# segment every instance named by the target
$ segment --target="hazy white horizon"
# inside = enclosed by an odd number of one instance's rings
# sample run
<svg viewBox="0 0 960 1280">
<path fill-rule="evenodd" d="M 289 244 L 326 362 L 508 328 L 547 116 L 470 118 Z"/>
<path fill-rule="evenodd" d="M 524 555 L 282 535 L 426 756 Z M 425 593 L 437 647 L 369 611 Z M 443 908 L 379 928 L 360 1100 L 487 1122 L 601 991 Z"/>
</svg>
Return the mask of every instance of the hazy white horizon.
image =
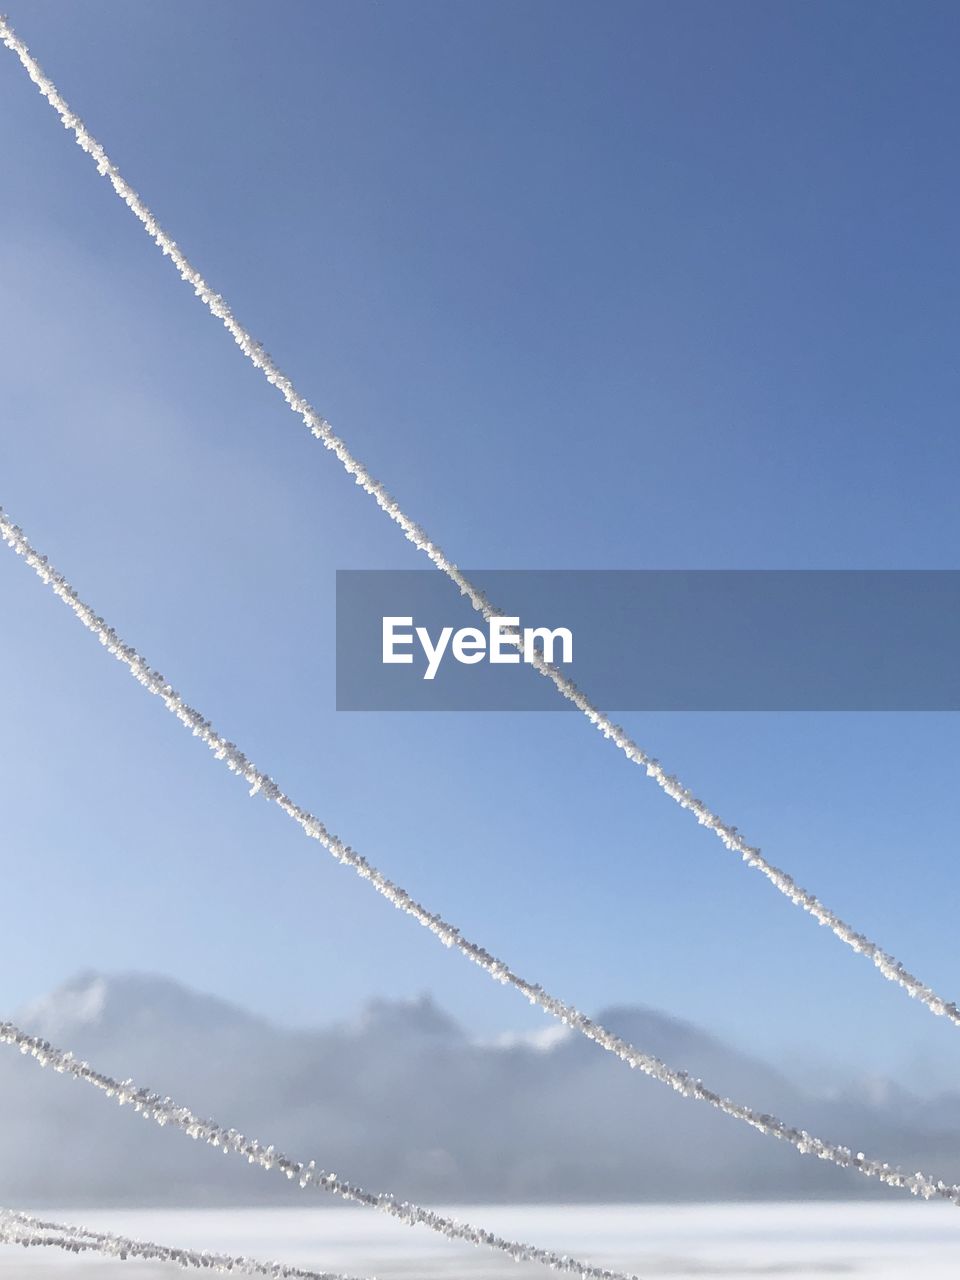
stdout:
<svg viewBox="0 0 960 1280">
<path fill-rule="evenodd" d="M 764 1276 L 799 1280 L 917 1280 L 954 1280 L 960 1239 L 960 1213 L 944 1204 L 781 1203 L 765 1204 L 569 1206 L 449 1206 L 443 1211 L 477 1220 L 507 1234 L 520 1234 L 607 1266 L 630 1271 L 641 1280 L 763 1280 Z M 456 1244 L 359 1209 L 327 1208 L 275 1209 L 61 1211 L 57 1219 L 159 1242 L 252 1256 L 386 1280 L 432 1280 L 454 1275 L 472 1280 L 502 1280 L 547 1274 L 546 1269 L 513 1264 L 489 1251 Z M 175 1267 L 54 1254 L 50 1250 L 0 1252 L 0 1276 L 28 1275 L 33 1280 L 64 1275 L 68 1266 L 87 1280 L 118 1276 L 123 1265 L 148 1278 L 176 1275 Z"/>
</svg>

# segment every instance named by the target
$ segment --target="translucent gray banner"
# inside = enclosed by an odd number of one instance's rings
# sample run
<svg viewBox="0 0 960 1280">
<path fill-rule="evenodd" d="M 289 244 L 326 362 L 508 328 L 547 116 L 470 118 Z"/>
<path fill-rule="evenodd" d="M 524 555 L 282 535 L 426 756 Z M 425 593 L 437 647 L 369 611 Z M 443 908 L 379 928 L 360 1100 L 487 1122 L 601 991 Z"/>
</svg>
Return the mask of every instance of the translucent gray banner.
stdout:
<svg viewBox="0 0 960 1280">
<path fill-rule="evenodd" d="M 505 618 L 552 633 L 553 661 L 606 710 L 957 710 L 960 706 L 960 571 L 724 571 L 492 570 L 468 572 Z M 563 710 L 567 705 L 512 645 L 499 639 L 441 575 L 431 570 L 341 571 L 337 573 L 337 706 L 339 710 Z M 528 640 L 542 650 L 543 635 Z"/>
</svg>

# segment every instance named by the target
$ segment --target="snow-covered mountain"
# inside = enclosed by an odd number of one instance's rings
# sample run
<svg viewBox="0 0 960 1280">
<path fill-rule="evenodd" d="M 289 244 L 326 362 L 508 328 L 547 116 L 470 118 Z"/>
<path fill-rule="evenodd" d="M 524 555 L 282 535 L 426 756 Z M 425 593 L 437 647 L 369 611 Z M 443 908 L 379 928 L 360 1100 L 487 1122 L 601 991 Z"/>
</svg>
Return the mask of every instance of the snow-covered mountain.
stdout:
<svg viewBox="0 0 960 1280">
<path fill-rule="evenodd" d="M 223 1000 L 193 992 L 166 978 L 147 974 L 123 974 L 108 976 L 86 971 L 18 1012 L 21 1024 L 53 1042 L 91 1038 L 92 1043 L 101 1044 L 111 1038 L 131 1039 L 165 1033 L 215 1034 L 232 1030 L 252 1035 L 265 1029 L 265 1023 Z"/>
<path fill-rule="evenodd" d="M 619 1200 L 859 1195 L 870 1193 L 865 1181 L 796 1154 L 628 1070 L 583 1038 L 557 1029 L 480 1045 L 427 997 L 411 1002 L 374 1001 L 353 1022 L 310 1032 L 282 1030 L 225 1002 L 154 976 L 84 974 L 19 1013 L 23 1025 L 116 1076 L 129 1076 L 194 1108 L 374 1189 L 430 1200 Z M 249 1203 L 303 1198 L 290 1184 L 144 1121 L 79 1083 L 48 1073 L 9 1049 L 0 1051 L 0 1198 L 19 1203 Z M 600 1020 L 628 1039 L 733 1096 L 851 1146 L 955 1177 L 960 1173 L 960 1097 L 921 1103 L 898 1090 L 826 1098 L 804 1095 L 778 1071 L 682 1022 L 644 1008 L 602 1010 Z"/>
</svg>

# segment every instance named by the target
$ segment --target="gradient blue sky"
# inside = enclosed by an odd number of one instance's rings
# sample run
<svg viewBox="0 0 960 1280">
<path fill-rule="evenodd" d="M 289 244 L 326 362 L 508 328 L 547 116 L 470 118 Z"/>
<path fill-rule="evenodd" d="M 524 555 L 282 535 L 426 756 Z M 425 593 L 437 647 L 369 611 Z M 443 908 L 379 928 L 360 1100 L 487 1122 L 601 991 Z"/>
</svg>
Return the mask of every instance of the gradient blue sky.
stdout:
<svg viewBox="0 0 960 1280">
<path fill-rule="evenodd" d="M 172 234 L 355 450 L 462 565 L 485 567 L 958 567 L 956 129 L 959 10 L 950 3 L 342 3 L 10 3 L 12 23 Z M 627 1000 L 666 1009 L 797 1068 L 824 1057 L 858 1070 L 918 1070 L 920 1086 L 954 1080 L 960 1040 L 743 868 L 574 715 L 336 715 L 332 624 L 336 568 L 418 566 L 420 559 L 285 408 L 181 284 L 5 52 L 0 62 L 2 362 L 1 502 L 92 603 L 286 788 L 391 875 L 521 970 L 591 1010 Z M 158 970 L 296 1024 L 348 1015 L 364 997 L 429 991 L 481 1034 L 544 1021 L 396 913 L 223 770 L 106 655 L 7 552 L 0 559 L 2 938 L 0 1007 L 8 1010 L 82 967 Z M 960 994 L 955 802 L 960 720 L 951 715 L 715 715 L 626 715 L 628 730 L 778 862 L 948 994 Z"/>
</svg>

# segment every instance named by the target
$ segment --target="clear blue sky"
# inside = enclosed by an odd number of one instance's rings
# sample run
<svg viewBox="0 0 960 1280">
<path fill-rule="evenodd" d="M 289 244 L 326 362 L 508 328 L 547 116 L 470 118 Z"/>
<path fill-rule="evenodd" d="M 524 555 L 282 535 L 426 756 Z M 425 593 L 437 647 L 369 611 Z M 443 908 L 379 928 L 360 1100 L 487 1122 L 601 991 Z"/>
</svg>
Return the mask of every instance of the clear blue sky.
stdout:
<svg viewBox="0 0 960 1280">
<path fill-rule="evenodd" d="M 951 3 L 312 3 L 11 3 L 14 26 L 185 250 L 358 453 L 461 564 L 480 567 L 958 567 L 957 49 L 960 13 Z M 960 1040 L 740 866 L 574 715 L 337 715 L 333 708 L 333 573 L 341 567 L 417 567 L 419 558 L 247 365 L 155 251 L 7 54 L 0 61 L 2 370 L 1 503 L 105 615 L 262 766 L 382 868 L 521 970 L 593 1011 L 620 1000 L 669 1009 L 765 1055 L 834 1058 L 870 1071 L 924 1062 L 946 1082 L 960 1063 Z M 349 1014 L 364 997 L 430 991 L 480 1033 L 541 1024 L 523 1003 L 444 951 L 218 767 L 6 552 L 0 559 L 2 945 L 0 1008 L 8 1010 L 82 967 L 156 969 L 295 1023 Z M 949 994 L 960 995 L 955 799 L 960 722 L 955 715 L 624 716 L 628 729 L 780 864 Z"/>
</svg>

